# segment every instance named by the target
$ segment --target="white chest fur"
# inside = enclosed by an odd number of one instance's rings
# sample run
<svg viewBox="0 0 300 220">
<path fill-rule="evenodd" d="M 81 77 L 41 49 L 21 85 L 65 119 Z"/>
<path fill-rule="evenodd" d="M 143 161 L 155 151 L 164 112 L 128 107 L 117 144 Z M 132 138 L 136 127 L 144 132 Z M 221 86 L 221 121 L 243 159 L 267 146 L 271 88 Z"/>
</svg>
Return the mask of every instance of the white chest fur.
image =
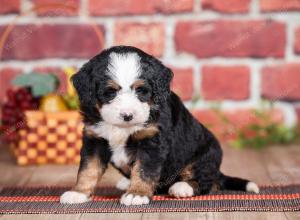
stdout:
<svg viewBox="0 0 300 220">
<path fill-rule="evenodd" d="M 143 129 L 144 128 L 140 126 L 136 126 L 123 128 L 108 124 L 104 122 L 100 122 L 100 123 L 93 125 L 87 126 L 86 129 L 94 133 L 97 137 L 101 137 L 105 139 L 109 142 L 110 148 L 113 154 L 112 153 L 111 161 L 118 167 L 120 167 L 126 165 L 129 161 L 128 155 L 126 154 L 125 147 L 127 141 L 129 136 L 139 130 Z"/>
</svg>

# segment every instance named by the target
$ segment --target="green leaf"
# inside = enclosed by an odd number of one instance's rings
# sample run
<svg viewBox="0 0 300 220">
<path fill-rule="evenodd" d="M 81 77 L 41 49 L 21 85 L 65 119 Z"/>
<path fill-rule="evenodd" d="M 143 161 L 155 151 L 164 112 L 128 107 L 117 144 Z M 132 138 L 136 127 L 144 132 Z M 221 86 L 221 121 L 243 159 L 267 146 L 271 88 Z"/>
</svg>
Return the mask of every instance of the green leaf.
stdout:
<svg viewBox="0 0 300 220">
<path fill-rule="evenodd" d="M 50 93 L 52 93 L 56 91 L 58 87 L 59 83 L 59 81 L 57 77 L 53 74 L 28 73 L 30 74 L 25 74 L 17 76 L 13 81 L 13 84 L 17 86 L 26 87 L 31 87 L 33 96 L 36 97 L 44 96 Z"/>
</svg>

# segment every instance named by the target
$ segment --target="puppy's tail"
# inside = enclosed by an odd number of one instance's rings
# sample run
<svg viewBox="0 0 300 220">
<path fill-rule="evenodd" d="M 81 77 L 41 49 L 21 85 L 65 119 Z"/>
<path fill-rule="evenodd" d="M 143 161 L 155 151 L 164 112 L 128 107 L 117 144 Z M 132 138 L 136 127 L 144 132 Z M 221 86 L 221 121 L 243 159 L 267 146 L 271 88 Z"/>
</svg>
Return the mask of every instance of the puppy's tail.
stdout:
<svg viewBox="0 0 300 220">
<path fill-rule="evenodd" d="M 259 188 L 256 183 L 252 182 L 248 180 L 236 177 L 233 177 L 225 175 L 221 173 L 220 178 L 220 185 L 221 189 L 226 190 L 236 190 L 250 192 L 259 193 Z"/>
</svg>

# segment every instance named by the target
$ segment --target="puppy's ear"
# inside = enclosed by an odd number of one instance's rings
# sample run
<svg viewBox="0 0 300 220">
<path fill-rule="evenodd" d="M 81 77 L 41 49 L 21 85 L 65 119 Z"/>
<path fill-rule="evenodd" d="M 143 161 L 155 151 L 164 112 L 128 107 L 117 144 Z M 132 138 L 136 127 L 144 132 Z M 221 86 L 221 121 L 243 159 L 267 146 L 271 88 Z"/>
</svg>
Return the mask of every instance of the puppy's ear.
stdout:
<svg viewBox="0 0 300 220">
<path fill-rule="evenodd" d="M 92 73 L 93 69 L 91 61 L 87 63 L 73 76 L 72 76 L 71 80 L 78 94 L 81 106 L 90 107 L 95 106 L 96 104 L 95 83 L 92 78 Z"/>
<path fill-rule="evenodd" d="M 153 99 L 154 103 L 160 104 L 163 102 L 165 102 L 170 94 L 170 84 L 174 74 L 173 74 L 172 70 L 162 64 L 160 64 L 160 68 L 157 70 L 153 87 L 154 87 L 153 94 Z"/>
</svg>

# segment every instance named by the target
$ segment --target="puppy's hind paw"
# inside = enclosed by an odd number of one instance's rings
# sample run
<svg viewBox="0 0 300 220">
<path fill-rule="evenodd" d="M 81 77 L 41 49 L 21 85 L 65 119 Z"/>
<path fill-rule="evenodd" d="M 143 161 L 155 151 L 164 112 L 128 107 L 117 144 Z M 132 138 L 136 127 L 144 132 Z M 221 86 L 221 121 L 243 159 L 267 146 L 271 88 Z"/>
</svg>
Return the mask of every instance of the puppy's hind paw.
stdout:
<svg viewBox="0 0 300 220">
<path fill-rule="evenodd" d="M 90 198 L 86 195 L 82 193 L 74 191 L 68 191 L 64 193 L 63 193 L 60 198 L 60 203 L 65 204 L 73 204 L 82 203 L 90 201 Z"/>
<path fill-rule="evenodd" d="M 140 205 L 149 204 L 150 200 L 149 197 L 145 196 L 136 195 L 128 193 L 124 193 L 126 194 L 123 194 L 121 198 L 120 203 L 126 205 L 126 206 L 133 205 Z"/>
<path fill-rule="evenodd" d="M 170 195 L 177 198 L 192 197 L 194 195 L 194 191 L 192 187 L 186 182 L 182 181 L 183 182 L 177 182 L 170 187 L 168 192 L 169 194 Z"/>
<path fill-rule="evenodd" d="M 252 182 L 248 182 L 246 186 L 246 191 L 249 192 L 253 192 L 257 194 L 259 193 L 259 188 L 256 183 Z"/>
</svg>

